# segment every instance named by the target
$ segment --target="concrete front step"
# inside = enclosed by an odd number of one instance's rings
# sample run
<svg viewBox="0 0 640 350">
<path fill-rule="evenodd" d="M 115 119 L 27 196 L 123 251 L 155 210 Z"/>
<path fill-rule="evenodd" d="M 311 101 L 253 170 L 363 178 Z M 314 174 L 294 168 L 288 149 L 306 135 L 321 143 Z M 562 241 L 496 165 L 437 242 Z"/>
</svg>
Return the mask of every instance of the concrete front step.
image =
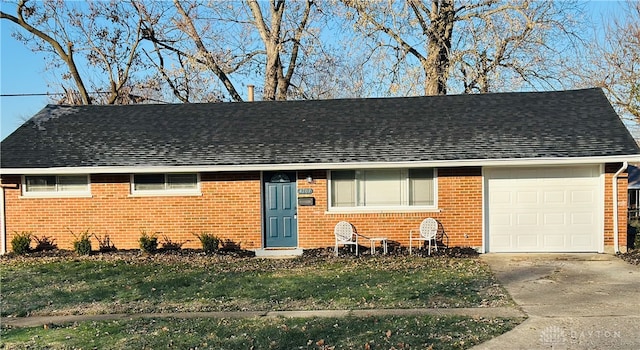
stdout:
<svg viewBox="0 0 640 350">
<path fill-rule="evenodd" d="M 278 249 L 259 249 L 255 250 L 255 256 L 265 258 L 278 258 L 295 257 L 300 256 L 304 253 L 302 249 L 292 248 L 280 248 Z"/>
</svg>

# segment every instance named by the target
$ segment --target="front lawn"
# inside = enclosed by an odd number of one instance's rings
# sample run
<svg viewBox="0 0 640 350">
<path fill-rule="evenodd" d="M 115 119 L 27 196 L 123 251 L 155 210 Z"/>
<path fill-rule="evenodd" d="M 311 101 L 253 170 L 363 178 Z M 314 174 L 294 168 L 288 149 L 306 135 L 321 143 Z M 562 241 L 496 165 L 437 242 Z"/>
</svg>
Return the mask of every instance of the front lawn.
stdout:
<svg viewBox="0 0 640 350">
<path fill-rule="evenodd" d="M 208 256 L 197 252 L 145 255 L 133 251 L 78 257 L 71 253 L 40 257 L 0 257 L 1 294 L 0 307 L 3 316 L 168 312 L 175 311 L 260 311 L 283 310 L 457 307 L 483 307 L 513 305 L 503 288 L 497 284 L 487 265 L 474 258 L 388 256 L 335 258 L 329 254 L 292 259 L 270 260 L 224 255 Z M 385 316 L 330 318 L 273 318 L 219 319 L 136 318 L 98 322 L 90 321 L 25 328 L 0 327 L 0 349 L 40 348 L 55 349 L 84 348 L 115 349 L 128 348 L 273 349 L 466 349 L 514 328 L 522 319 L 424 315 L 420 316 Z"/>
<path fill-rule="evenodd" d="M 501 306 L 511 304 L 508 294 L 500 287 L 487 266 L 479 260 L 472 258 L 385 256 L 358 258 L 305 257 L 293 259 L 268 260 L 222 256 L 208 256 L 201 254 L 169 254 L 145 255 L 130 252 L 78 257 L 51 257 L 3 258 L 0 267 L 2 282 L 0 306 L 2 316 L 8 316 L 195 311 L 254 311 L 332 309 L 409 308 Z"/>
<path fill-rule="evenodd" d="M 0 341 L 0 348 L 13 349 L 162 349 L 168 348 L 179 349 L 327 349 L 467 349 L 512 329 L 521 319 L 487 319 L 452 316 L 441 317 L 433 316 L 403 317 L 385 316 L 360 318 L 291 318 L 211 319 L 142 319 L 122 321 L 91 322 L 43 327 L 4 329 Z"/>
</svg>

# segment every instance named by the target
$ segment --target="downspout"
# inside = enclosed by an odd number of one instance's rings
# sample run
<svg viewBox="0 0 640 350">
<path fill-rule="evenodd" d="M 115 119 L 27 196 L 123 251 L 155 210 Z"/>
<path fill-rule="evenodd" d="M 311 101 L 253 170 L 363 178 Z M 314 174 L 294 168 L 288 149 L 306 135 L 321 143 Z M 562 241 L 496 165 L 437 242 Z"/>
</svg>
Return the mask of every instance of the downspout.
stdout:
<svg viewBox="0 0 640 350">
<path fill-rule="evenodd" d="M 7 253 L 7 245 L 6 222 L 6 205 L 5 194 L 5 188 L 14 189 L 20 188 L 15 184 L 3 184 L 0 177 L 0 187 L 1 189 L 0 198 L 0 255 L 3 255 Z"/>
<path fill-rule="evenodd" d="M 620 253 L 619 246 L 618 211 L 619 213 L 618 202 L 618 176 L 627 169 L 628 165 L 628 161 L 624 161 L 622 166 L 613 176 L 612 181 L 613 189 L 612 193 L 613 201 L 613 222 L 614 244 L 614 250 L 615 254 Z"/>
<path fill-rule="evenodd" d="M 6 226 L 5 203 L 5 186 L 0 183 L 0 187 L 2 191 L 0 195 L 0 236 L 1 242 L 0 251 L 0 255 L 3 255 L 7 253 L 7 245 L 6 238 L 7 240 L 6 230 Z"/>
</svg>

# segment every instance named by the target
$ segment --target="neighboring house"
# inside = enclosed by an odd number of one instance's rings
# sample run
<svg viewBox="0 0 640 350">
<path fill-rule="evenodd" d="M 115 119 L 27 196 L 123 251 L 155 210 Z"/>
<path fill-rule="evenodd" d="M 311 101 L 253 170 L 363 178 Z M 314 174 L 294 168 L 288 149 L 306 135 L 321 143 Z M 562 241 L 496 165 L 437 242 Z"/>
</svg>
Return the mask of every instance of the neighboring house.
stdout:
<svg viewBox="0 0 640 350">
<path fill-rule="evenodd" d="M 100 236 L 108 235 L 119 249 L 137 248 L 141 230 L 158 233 L 176 242 L 191 240 L 183 247 L 199 247 L 194 233 L 211 232 L 246 249 L 301 249 L 333 246 L 333 226 L 342 219 L 353 223 L 362 235 L 387 238 L 403 246 L 408 244 L 410 229 L 417 228 L 425 217 L 435 217 L 441 224 L 450 246 L 472 246 L 483 252 L 613 252 L 626 246 L 627 161 L 638 161 L 639 148 L 599 88 L 570 91 L 390 98 L 200 104 L 101 106 L 47 106 L 1 143 L 1 170 L 3 193 L 2 245 L 5 249 L 15 233 L 25 231 L 55 237 L 60 248 L 70 248 L 74 233 L 90 230 Z"/>
<path fill-rule="evenodd" d="M 628 203 L 627 207 L 628 211 L 628 220 L 636 220 L 640 218 L 640 168 L 633 165 L 629 165 L 627 172 L 628 172 Z"/>
</svg>

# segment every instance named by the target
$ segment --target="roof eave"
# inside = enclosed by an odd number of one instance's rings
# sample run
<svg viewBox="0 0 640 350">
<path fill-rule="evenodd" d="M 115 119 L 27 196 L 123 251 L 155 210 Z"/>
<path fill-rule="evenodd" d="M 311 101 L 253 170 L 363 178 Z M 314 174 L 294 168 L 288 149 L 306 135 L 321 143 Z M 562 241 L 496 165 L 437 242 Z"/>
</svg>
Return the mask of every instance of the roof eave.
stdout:
<svg viewBox="0 0 640 350">
<path fill-rule="evenodd" d="M 622 162 L 640 162 L 640 154 L 631 154 L 627 155 L 584 157 L 558 158 L 527 158 L 493 159 L 442 160 L 434 161 L 410 161 L 388 162 L 351 162 L 329 163 L 302 163 L 268 164 L 230 165 L 163 166 L 137 166 L 73 167 L 25 168 L 0 168 L 0 175 L 29 175 L 56 174 L 60 175 L 69 174 L 118 174 L 141 173 L 209 172 L 267 171 L 315 170 L 362 169 L 433 167 L 437 168 L 454 167 L 472 167 L 531 166 L 564 165 L 596 164 Z"/>
</svg>

